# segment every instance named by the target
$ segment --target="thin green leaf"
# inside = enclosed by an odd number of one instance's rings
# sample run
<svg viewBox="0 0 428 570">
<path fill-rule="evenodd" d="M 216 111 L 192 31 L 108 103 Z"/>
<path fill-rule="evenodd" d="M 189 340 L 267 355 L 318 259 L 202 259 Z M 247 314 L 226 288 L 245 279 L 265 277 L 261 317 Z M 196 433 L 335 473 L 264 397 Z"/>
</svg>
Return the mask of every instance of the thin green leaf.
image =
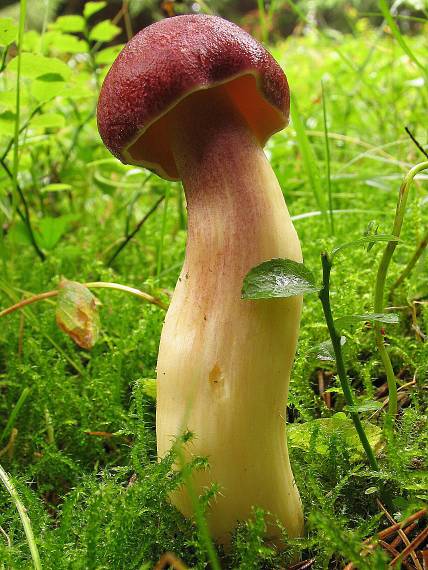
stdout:
<svg viewBox="0 0 428 570">
<path fill-rule="evenodd" d="M 311 188 L 318 206 L 327 223 L 328 223 L 327 211 L 323 194 L 320 176 L 317 166 L 317 160 L 314 152 L 306 132 L 303 120 L 300 114 L 297 103 L 293 95 L 291 97 L 291 112 L 292 124 L 296 132 L 297 140 L 302 157 L 303 162 L 309 182 Z"/>
<path fill-rule="evenodd" d="M 333 249 L 330 255 L 331 259 L 344 249 L 352 248 L 370 243 L 381 242 L 397 242 L 402 241 L 394 235 L 390 234 L 378 234 L 376 235 L 366 236 L 346 243 L 339 246 Z"/>
<path fill-rule="evenodd" d="M 358 322 L 378 322 L 388 324 L 397 324 L 399 321 L 399 316 L 394 313 L 373 313 L 371 314 L 362 314 L 346 315 L 335 319 L 334 323 L 336 328 L 339 329 L 352 325 Z"/>
<path fill-rule="evenodd" d="M 379 6 L 382 13 L 392 33 L 396 39 L 402 49 L 413 62 L 422 70 L 427 74 L 427 69 L 416 57 L 403 37 L 398 26 L 392 16 L 386 0 L 379 0 Z"/>
<path fill-rule="evenodd" d="M 70 184 L 60 183 L 51 183 L 53 184 L 49 184 L 42 188 L 41 192 L 42 194 L 50 192 L 57 192 L 68 191 L 72 189 L 72 187 Z"/>
<path fill-rule="evenodd" d="M 287 259 L 282 259 L 278 258 L 267 261 L 251 269 L 244 279 L 241 295 L 242 299 L 260 299 L 283 298 L 309 293 L 316 293 L 319 289 L 315 282 L 315 278 L 310 270 L 300 263 Z"/>
</svg>

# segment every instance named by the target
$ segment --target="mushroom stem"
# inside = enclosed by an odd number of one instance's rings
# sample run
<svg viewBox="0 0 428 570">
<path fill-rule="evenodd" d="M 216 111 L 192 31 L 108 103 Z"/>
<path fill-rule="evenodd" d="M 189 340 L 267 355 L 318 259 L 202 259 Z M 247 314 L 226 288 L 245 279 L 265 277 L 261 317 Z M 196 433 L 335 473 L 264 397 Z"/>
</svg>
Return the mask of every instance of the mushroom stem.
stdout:
<svg viewBox="0 0 428 570">
<path fill-rule="evenodd" d="M 193 473 L 194 484 L 201 494 L 212 481 L 220 485 L 220 492 L 211 505 L 207 516 L 211 532 L 218 541 L 227 544 L 237 523 L 250 517 L 253 505 L 269 511 L 267 538 L 279 543 L 280 532 L 276 518 L 292 537 L 301 535 L 303 526 L 301 503 L 289 464 L 284 419 L 286 411 L 289 379 L 297 341 L 301 309 L 301 297 L 270 301 L 241 301 L 242 279 L 252 267 L 270 258 L 286 257 L 296 261 L 302 261 L 300 245 L 277 180 L 259 143 L 222 88 L 215 88 L 208 98 L 198 91 L 182 101 L 172 117 L 172 146 L 179 174 L 183 181 L 188 207 L 188 239 L 185 262 L 163 327 L 158 360 L 157 440 L 159 456 L 163 456 L 171 447 L 174 438 L 189 430 L 195 435 L 186 446 L 186 456 L 207 456 L 210 468 L 206 471 Z M 173 502 L 187 516 L 191 516 L 191 503 L 184 488 L 173 495 Z"/>
</svg>

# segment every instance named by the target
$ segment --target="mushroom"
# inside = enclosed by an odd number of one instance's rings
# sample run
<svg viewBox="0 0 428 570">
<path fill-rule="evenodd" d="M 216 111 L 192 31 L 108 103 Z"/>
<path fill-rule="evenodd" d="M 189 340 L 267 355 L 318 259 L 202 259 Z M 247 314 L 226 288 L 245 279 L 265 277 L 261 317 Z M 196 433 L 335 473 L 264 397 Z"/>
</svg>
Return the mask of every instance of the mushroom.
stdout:
<svg viewBox="0 0 428 570">
<path fill-rule="evenodd" d="M 192 473 L 193 486 L 200 493 L 214 481 L 220 488 L 207 513 L 210 532 L 218 542 L 227 544 L 237 523 L 250 517 L 254 505 L 267 511 L 267 539 L 280 544 L 281 524 L 292 538 L 303 534 L 302 507 L 289 462 L 284 421 L 292 362 L 294 358 L 301 315 L 301 296 L 279 300 L 241 301 L 241 287 L 245 275 L 252 267 L 268 259 L 282 257 L 302 262 L 301 249 L 277 179 L 262 149 L 269 137 L 288 123 L 289 89 L 284 72 L 262 45 L 237 26 L 216 16 L 186 15 L 160 21 L 140 31 L 121 51 L 103 83 L 98 105 L 98 127 L 107 148 L 124 163 L 147 167 L 165 179 L 183 181 L 188 211 L 188 237 L 185 261 L 166 317 L 161 336 L 157 370 L 157 444 L 159 458 L 165 455 L 178 437 L 188 430 L 194 435 L 185 445 L 185 457 L 207 456 L 210 468 Z M 192 504 L 185 485 L 173 494 L 172 501 L 186 517 L 192 517 Z"/>
</svg>

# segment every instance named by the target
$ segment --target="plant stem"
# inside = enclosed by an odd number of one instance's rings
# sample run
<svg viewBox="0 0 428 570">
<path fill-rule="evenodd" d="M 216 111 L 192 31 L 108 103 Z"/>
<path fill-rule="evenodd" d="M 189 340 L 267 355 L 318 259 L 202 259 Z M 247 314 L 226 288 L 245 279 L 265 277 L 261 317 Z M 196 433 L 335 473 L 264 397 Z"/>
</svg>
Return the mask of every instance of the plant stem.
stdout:
<svg viewBox="0 0 428 570">
<path fill-rule="evenodd" d="M 21 62 L 21 57 L 23 38 L 25 27 L 27 0 L 21 0 L 20 5 L 19 28 L 18 32 L 17 61 L 16 94 L 15 124 L 14 127 L 14 147 L 13 158 L 12 181 L 13 186 L 12 203 L 12 217 L 17 205 L 17 195 L 18 191 L 17 184 L 19 165 L 19 144 L 20 122 L 20 104 Z"/>
<path fill-rule="evenodd" d="M 391 287 L 389 296 L 392 297 L 395 289 L 399 287 L 408 277 L 420 258 L 428 245 L 428 230 L 422 239 L 419 243 L 413 255 L 403 270 L 400 275 Z"/>
<path fill-rule="evenodd" d="M 42 570 L 42 568 L 39 554 L 32 529 L 31 522 L 27 514 L 27 510 L 22 503 L 16 490 L 12 482 L 0 464 L 0 478 L 3 484 L 11 496 L 20 516 L 30 550 L 35 570 Z"/>
<path fill-rule="evenodd" d="M 330 152 L 328 131 L 327 118 L 326 101 L 325 90 L 323 81 L 321 81 L 322 95 L 323 111 L 324 131 L 325 145 L 326 171 L 327 187 L 328 193 L 329 211 L 331 230 L 331 235 L 335 234 L 334 224 L 333 209 L 332 193 L 331 180 L 331 167 Z"/>
<path fill-rule="evenodd" d="M 107 262 L 107 265 L 110 266 L 119 254 L 126 246 L 135 236 L 151 215 L 156 211 L 158 207 L 165 199 L 165 195 L 162 195 L 149 210 L 138 223 L 132 232 L 128 234 L 124 240 L 116 250 Z"/>
<path fill-rule="evenodd" d="M 336 359 L 337 372 L 344 395 L 346 403 L 351 408 L 355 407 L 355 404 L 350 384 L 346 372 L 341 346 L 341 338 L 335 328 L 331 309 L 330 296 L 330 278 L 332 262 L 327 253 L 321 253 L 323 273 L 323 286 L 319 294 L 322 305 L 326 323 L 328 328 Z M 367 457 L 369 464 L 372 469 L 378 471 L 379 469 L 374 453 L 368 440 L 359 416 L 357 412 L 351 410 L 350 414 L 359 438 Z"/>
<path fill-rule="evenodd" d="M 29 235 L 29 237 L 34 249 L 41 261 L 45 261 L 46 257 L 45 255 L 38 245 L 32 227 L 30 215 L 30 211 L 24 194 L 20 186 L 17 182 L 14 186 L 13 181 L 13 174 L 10 170 L 5 161 L 0 157 L 0 164 L 4 169 L 6 173 L 12 181 L 14 188 L 20 196 L 22 203 L 24 207 L 24 213 L 21 212 L 17 204 L 15 208 L 26 227 Z M 14 201 L 14 192 L 12 195 L 12 208 Z"/>
<path fill-rule="evenodd" d="M 388 415 L 392 421 L 397 413 L 398 406 L 396 381 L 394 371 L 383 339 L 381 323 L 376 322 L 374 326 L 375 341 L 386 373 L 389 394 Z M 392 234 L 399 239 L 403 223 L 410 186 L 415 176 L 423 170 L 428 168 L 428 160 L 413 167 L 406 175 L 401 185 L 397 204 Z M 375 286 L 374 301 L 374 313 L 382 313 L 384 310 L 384 303 L 385 283 L 390 263 L 394 252 L 397 246 L 397 241 L 390 241 L 386 246 L 378 269 Z"/>
<path fill-rule="evenodd" d="M 103 282 L 91 282 L 83 284 L 87 287 L 91 289 L 96 288 L 105 288 L 114 289 L 126 292 L 136 296 L 165 310 L 169 307 L 159 299 L 149 294 L 137 289 L 128 286 L 115 283 Z"/>
<path fill-rule="evenodd" d="M 136 296 L 165 310 L 168 308 L 166 304 L 156 297 L 132 287 L 115 283 L 101 282 L 92 282 L 83 284 L 90 289 L 101 288 L 105 288 L 114 289 L 126 292 Z M 23 300 L 7 308 L 0 312 L 0 318 L 5 316 L 15 311 L 37 302 L 43 300 L 57 296 L 59 294 L 59 290 L 54 290 L 42 293 Z"/>
</svg>

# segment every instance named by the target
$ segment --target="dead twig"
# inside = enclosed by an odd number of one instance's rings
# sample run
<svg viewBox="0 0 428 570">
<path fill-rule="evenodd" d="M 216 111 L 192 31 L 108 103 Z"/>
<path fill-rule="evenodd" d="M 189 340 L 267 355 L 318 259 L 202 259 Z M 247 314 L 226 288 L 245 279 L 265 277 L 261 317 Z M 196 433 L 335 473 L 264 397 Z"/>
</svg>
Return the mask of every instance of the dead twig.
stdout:
<svg viewBox="0 0 428 570">
<path fill-rule="evenodd" d="M 395 520 L 393 518 L 378 498 L 377 503 L 380 508 L 385 515 L 392 524 L 395 524 Z M 404 544 L 408 547 L 411 544 L 407 536 L 404 532 L 400 527 L 397 531 Z M 416 554 L 412 550 L 411 556 L 417 570 L 423 570 L 417 558 Z M 396 554 L 392 554 L 396 557 L 401 553 L 397 552 Z M 393 550 L 395 548 L 390 545 Z"/>
<path fill-rule="evenodd" d="M 400 561 L 402 565 L 406 558 L 413 553 L 416 548 L 428 538 L 428 525 L 404 550 L 390 562 L 391 567 L 395 566 Z"/>
</svg>

